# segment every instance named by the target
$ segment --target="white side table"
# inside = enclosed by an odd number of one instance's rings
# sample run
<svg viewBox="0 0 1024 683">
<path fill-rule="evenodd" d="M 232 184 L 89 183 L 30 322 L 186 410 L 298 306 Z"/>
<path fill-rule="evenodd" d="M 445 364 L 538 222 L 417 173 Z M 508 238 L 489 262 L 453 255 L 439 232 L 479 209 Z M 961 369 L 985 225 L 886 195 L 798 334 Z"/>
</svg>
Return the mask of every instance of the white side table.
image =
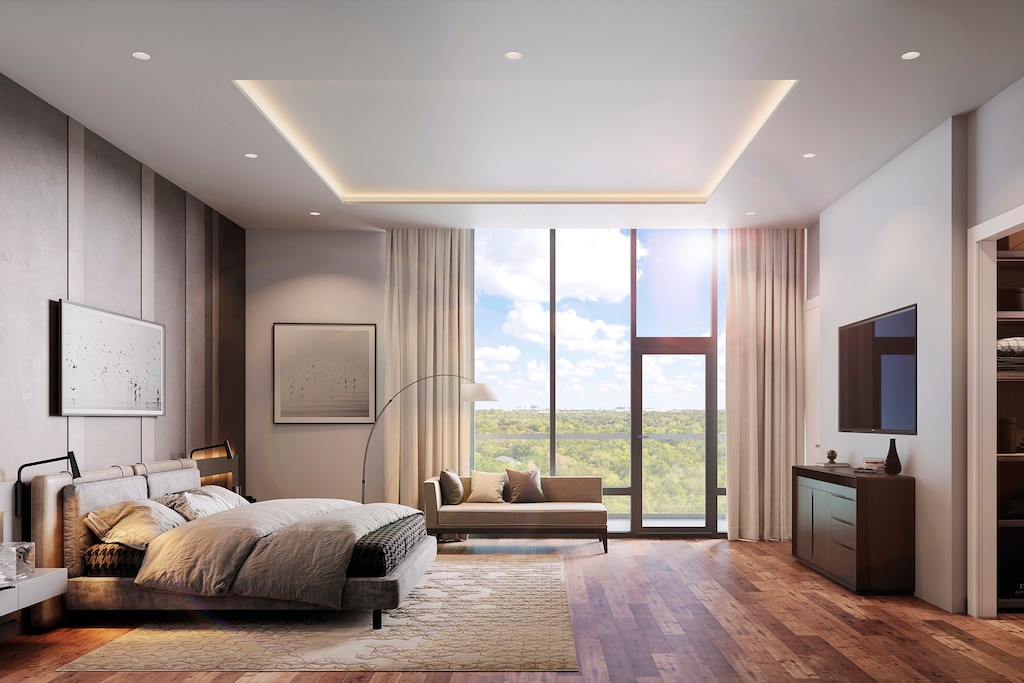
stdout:
<svg viewBox="0 0 1024 683">
<path fill-rule="evenodd" d="M 0 586 L 0 622 L 9 621 L 6 617 L 45 600 L 63 595 L 67 590 L 68 577 L 66 568 L 37 568 L 34 572 L 28 575 L 25 579 L 15 580 Z"/>
</svg>

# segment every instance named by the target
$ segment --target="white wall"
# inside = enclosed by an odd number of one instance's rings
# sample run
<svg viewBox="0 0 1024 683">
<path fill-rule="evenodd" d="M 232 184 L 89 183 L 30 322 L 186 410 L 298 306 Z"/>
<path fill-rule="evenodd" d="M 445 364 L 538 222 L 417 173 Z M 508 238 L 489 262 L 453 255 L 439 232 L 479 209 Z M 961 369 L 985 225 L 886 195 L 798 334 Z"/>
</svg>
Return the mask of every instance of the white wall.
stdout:
<svg viewBox="0 0 1024 683">
<path fill-rule="evenodd" d="M 370 430 L 370 424 L 273 424 L 272 325 L 279 322 L 377 324 L 378 370 L 384 318 L 384 272 L 385 234 L 375 232 L 247 231 L 246 352 L 247 356 L 246 379 L 247 437 L 246 474 L 247 492 L 260 500 L 287 497 L 334 497 L 360 500 L 363 449 Z M 382 441 L 376 437 L 367 472 L 367 501 L 383 499 Z"/>
<path fill-rule="evenodd" d="M 890 436 L 838 432 L 837 327 L 914 303 L 918 304 L 918 434 L 895 437 L 905 473 L 916 478 L 917 558 L 917 596 L 948 611 L 961 612 L 965 609 L 966 553 L 966 450 L 964 338 L 966 286 L 964 272 L 966 204 L 962 191 L 965 160 L 966 121 L 960 117 L 945 122 L 823 212 L 820 219 L 821 371 L 821 450 L 836 449 L 840 459 L 859 464 L 865 457 L 885 457 Z"/>
<path fill-rule="evenodd" d="M 969 167 L 969 224 L 975 225 L 1024 204 L 1024 77 L 975 111 L 969 118 L 969 136 L 972 152 Z"/>
</svg>

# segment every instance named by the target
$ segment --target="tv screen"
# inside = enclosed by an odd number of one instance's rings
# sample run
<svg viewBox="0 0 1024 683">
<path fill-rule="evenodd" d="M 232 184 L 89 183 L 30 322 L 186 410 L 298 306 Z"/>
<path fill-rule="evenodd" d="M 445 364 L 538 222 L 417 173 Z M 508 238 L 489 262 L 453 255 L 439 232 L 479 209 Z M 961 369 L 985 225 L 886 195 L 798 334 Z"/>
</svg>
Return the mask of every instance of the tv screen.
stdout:
<svg viewBox="0 0 1024 683">
<path fill-rule="evenodd" d="M 839 430 L 846 432 L 872 432 L 898 434 L 916 434 L 916 392 L 917 380 L 916 357 L 916 304 L 839 328 Z"/>
</svg>

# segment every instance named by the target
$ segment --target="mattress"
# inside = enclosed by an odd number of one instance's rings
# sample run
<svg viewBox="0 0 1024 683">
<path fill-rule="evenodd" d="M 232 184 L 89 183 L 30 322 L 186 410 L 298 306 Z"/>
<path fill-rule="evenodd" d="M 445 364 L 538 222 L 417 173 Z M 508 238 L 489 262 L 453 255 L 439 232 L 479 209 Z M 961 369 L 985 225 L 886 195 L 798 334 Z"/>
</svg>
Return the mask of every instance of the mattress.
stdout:
<svg viewBox="0 0 1024 683">
<path fill-rule="evenodd" d="M 398 565 L 426 534 L 424 518 L 422 515 L 413 515 L 390 524 L 359 539 L 355 544 L 347 575 L 351 577 L 373 577 L 386 576 Z"/>
</svg>

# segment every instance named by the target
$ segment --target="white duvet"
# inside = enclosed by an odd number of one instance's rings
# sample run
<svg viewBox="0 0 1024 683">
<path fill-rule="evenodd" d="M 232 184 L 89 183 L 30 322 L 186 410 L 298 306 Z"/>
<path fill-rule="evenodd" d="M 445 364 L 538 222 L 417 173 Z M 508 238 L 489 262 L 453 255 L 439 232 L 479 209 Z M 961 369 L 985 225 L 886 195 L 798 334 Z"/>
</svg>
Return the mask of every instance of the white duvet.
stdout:
<svg viewBox="0 0 1024 683">
<path fill-rule="evenodd" d="M 152 589 L 206 596 L 236 595 L 303 602 L 335 609 L 341 609 L 347 570 L 355 542 L 364 535 L 405 517 L 421 514 L 416 508 L 386 503 L 361 504 L 353 501 L 333 499 L 284 499 L 259 502 L 197 519 L 160 534 L 150 543 L 135 581 L 137 585 Z"/>
</svg>

